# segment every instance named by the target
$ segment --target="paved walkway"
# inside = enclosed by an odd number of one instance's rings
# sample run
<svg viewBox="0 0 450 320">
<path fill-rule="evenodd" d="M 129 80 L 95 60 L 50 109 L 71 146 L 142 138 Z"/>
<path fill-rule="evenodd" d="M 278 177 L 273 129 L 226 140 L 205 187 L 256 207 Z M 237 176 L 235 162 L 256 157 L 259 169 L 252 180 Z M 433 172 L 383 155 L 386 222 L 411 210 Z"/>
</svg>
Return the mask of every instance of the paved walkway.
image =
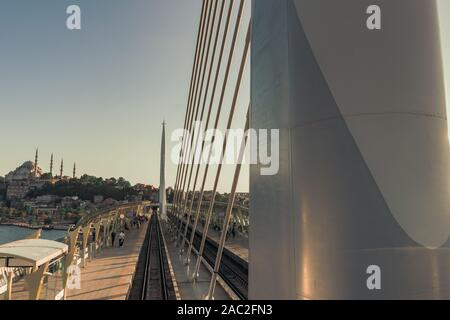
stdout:
<svg viewBox="0 0 450 320">
<path fill-rule="evenodd" d="M 191 262 L 188 267 L 184 263 L 185 256 L 181 257 L 179 253 L 180 248 L 175 247 L 175 244 L 172 236 L 167 229 L 165 223 L 161 222 L 161 226 L 163 231 L 167 249 L 171 262 L 173 274 L 176 279 L 178 293 L 182 301 L 183 300 L 203 300 L 208 292 L 211 276 L 211 274 L 202 263 L 201 265 L 198 280 L 194 283 L 190 280 L 196 261 L 196 256 L 191 253 Z M 230 296 L 225 291 L 219 283 L 216 288 L 214 296 L 215 300 L 230 300 Z"/>
<path fill-rule="evenodd" d="M 81 269 L 81 290 L 68 290 L 67 300 L 126 300 L 132 281 L 142 244 L 144 240 L 148 223 L 146 223 L 139 229 L 132 229 L 127 232 L 125 243 L 123 248 L 107 248 L 97 255 L 92 261 L 87 263 L 86 267 Z"/>
<path fill-rule="evenodd" d="M 249 252 L 248 248 L 249 246 L 249 241 L 247 237 L 239 235 L 234 238 L 230 236 L 225 243 L 225 247 L 238 256 L 244 260 L 248 262 Z M 211 226 L 208 231 L 208 237 L 212 239 L 217 243 L 219 243 L 221 234 L 217 231 L 211 230 L 212 228 Z M 203 229 L 201 225 L 199 231 L 203 233 Z"/>
<path fill-rule="evenodd" d="M 239 257 L 248 262 L 249 252 L 249 238 L 243 235 L 239 234 L 234 238 L 231 236 L 226 240 L 225 247 Z M 213 240 L 218 244 L 220 240 L 221 232 L 214 230 L 211 224 L 208 231 L 208 237 Z M 203 233 L 203 227 L 199 222 L 197 229 L 199 232 Z"/>
</svg>

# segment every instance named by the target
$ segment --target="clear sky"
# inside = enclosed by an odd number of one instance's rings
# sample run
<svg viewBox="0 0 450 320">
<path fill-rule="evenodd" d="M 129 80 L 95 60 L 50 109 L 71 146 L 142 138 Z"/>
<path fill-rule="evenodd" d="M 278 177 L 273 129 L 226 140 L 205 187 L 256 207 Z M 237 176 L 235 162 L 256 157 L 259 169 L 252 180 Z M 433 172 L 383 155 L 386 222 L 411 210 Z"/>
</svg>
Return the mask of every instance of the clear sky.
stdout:
<svg viewBox="0 0 450 320">
<path fill-rule="evenodd" d="M 439 9 L 440 15 L 441 33 L 443 54 L 444 60 L 444 65 L 446 81 L 447 109 L 447 115 L 450 115 L 450 0 L 438 0 Z M 450 137 L 450 131 L 449 134 Z"/>
<path fill-rule="evenodd" d="M 1 114 L 0 137 L 0 176 L 3 176 L 26 160 L 33 160 L 35 147 L 40 146 L 39 166 L 48 172 L 51 151 L 55 154 L 55 167 L 59 173 L 59 160 L 64 157 L 66 175 L 71 175 L 73 164 L 76 160 L 79 175 L 85 173 L 103 177 L 122 176 L 132 182 L 159 185 L 159 168 L 161 123 L 165 117 L 167 124 L 167 174 L 166 185 L 174 185 L 176 168 L 170 161 L 170 133 L 183 125 L 201 7 L 201 0 L 38 0 L 0 0 L 0 108 Z M 82 31 L 69 31 L 66 27 L 66 8 L 72 4 L 80 5 L 82 13 Z M 231 168 L 227 168 L 220 186 L 221 191 L 229 191 Z M 248 175 L 241 180 L 240 190 L 245 191 L 248 187 Z"/>
<path fill-rule="evenodd" d="M 85 173 L 103 177 L 122 176 L 134 183 L 159 184 L 159 156 L 161 124 L 164 117 L 168 123 L 168 140 L 171 131 L 180 127 L 183 123 L 201 5 L 201 0 L 0 0 L 0 120 L 0 176 L 5 175 L 26 160 L 33 160 L 35 147 L 40 147 L 40 166 L 47 172 L 52 151 L 55 155 L 55 167 L 59 168 L 59 159 L 64 158 L 66 175 L 71 173 L 73 162 L 77 162 L 78 174 Z M 450 101 L 450 0 L 440 0 L 441 26 L 447 82 L 447 96 Z M 82 31 L 68 31 L 65 24 L 67 16 L 65 10 L 70 4 L 78 4 L 82 10 Z M 239 112 L 235 126 L 242 127 L 249 94 L 249 76 L 247 71 L 242 96 L 239 100 Z M 229 191 L 233 169 L 226 166 L 220 186 L 221 191 Z M 168 160 L 166 185 L 173 185 L 177 168 Z M 248 190 L 248 170 L 244 167 L 239 187 L 240 192 Z M 170 140 L 166 158 L 170 159 Z"/>
</svg>

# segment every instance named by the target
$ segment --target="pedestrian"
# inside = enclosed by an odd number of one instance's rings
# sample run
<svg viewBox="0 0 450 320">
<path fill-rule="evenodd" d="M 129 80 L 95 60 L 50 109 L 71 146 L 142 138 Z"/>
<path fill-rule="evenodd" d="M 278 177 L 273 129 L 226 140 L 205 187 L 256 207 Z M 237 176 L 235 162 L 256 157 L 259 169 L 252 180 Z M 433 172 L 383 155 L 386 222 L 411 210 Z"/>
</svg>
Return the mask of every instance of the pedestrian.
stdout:
<svg viewBox="0 0 450 320">
<path fill-rule="evenodd" d="M 136 215 L 134 219 L 135 225 L 137 229 L 140 229 L 140 224 L 139 217 Z"/>
<path fill-rule="evenodd" d="M 116 232 L 113 230 L 111 234 L 111 238 L 112 246 L 113 248 L 115 243 Z"/>
<path fill-rule="evenodd" d="M 122 230 L 119 235 L 119 246 L 122 248 L 124 244 L 125 238 L 125 234 L 123 230 Z"/>
</svg>

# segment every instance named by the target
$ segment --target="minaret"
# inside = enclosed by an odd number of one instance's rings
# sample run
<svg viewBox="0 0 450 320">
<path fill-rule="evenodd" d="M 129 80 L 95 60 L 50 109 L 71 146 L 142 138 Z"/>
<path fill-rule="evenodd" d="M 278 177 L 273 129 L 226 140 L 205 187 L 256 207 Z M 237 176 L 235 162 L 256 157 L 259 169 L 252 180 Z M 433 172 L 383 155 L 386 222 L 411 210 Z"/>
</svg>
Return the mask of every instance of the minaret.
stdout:
<svg viewBox="0 0 450 320">
<path fill-rule="evenodd" d="M 37 175 L 38 158 L 38 149 L 37 147 L 35 155 L 34 170 L 35 175 Z"/>
<path fill-rule="evenodd" d="M 159 196 L 160 202 L 160 213 L 161 219 L 167 221 L 166 204 L 166 200 L 165 179 L 165 127 L 166 123 L 164 122 L 162 123 L 163 129 L 162 128 L 161 150 L 160 175 L 160 192 Z"/>
<path fill-rule="evenodd" d="M 73 179 L 77 178 L 76 177 L 76 163 L 75 161 L 73 168 Z"/>
<path fill-rule="evenodd" d="M 53 178 L 53 153 L 51 154 L 50 167 L 50 173 Z"/>
<path fill-rule="evenodd" d="M 64 178 L 63 177 L 63 165 L 64 163 L 62 158 L 60 168 L 60 179 Z"/>
</svg>

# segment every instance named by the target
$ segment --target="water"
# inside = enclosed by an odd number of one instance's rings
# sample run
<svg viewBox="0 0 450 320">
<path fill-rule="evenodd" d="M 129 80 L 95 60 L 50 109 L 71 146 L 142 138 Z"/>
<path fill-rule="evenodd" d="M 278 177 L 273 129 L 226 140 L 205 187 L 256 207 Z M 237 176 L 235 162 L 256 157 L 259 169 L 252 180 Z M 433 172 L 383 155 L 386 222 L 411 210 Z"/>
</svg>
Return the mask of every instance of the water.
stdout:
<svg viewBox="0 0 450 320">
<path fill-rule="evenodd" d="M 37 231 L 34 230 L 12 226 L 0 226 L 0 245 L 10 242 L 23 239 L 27 236 Z M 67 231 L 55 230 L 43 230 L 41 235 L 41 239 L 56 240 L 65 236 Z"/>
</svg>

